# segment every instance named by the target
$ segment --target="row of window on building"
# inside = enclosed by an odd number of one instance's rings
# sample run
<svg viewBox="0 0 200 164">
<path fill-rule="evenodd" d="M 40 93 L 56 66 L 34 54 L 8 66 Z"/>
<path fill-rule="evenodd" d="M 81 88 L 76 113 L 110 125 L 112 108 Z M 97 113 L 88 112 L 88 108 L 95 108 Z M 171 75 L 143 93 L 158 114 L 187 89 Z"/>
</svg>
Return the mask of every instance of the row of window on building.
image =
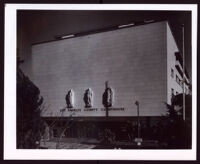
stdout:
<svg viewBox="0 0 200 164">
<path fill-rule="evenodd" d="M 176 81 L 183 89 L 183 80 L 181 80 L 176 74 Z M 171 97 L 172 97 L 179 94 L 179 92 L 174 90 L 175 89 L 171 88 Z M 174 78 L 174 71 L 171 67 L 171 77 Z M 183 91 L 187 94 L 188 94 L 188 90 L 185 86 L 185 91 Z"/>
</svg>

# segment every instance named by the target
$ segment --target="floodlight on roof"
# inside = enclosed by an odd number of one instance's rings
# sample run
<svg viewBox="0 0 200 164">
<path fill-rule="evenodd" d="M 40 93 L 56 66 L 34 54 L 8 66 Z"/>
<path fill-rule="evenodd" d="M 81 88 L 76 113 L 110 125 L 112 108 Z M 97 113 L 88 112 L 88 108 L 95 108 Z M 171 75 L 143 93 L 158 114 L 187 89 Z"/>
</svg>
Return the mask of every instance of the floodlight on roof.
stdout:
<svg viewBox="0 0 200 164">
<path fill-rule="evenodd" d="M 133 23 L 129 23 L 131 24 L 119 25 L 118 28 L 123 28 L 132 26 L 136 25 Z"/>
<path fill-rule="evenodd" d="M 74 37 L 74 34 L 71 35 L 61 36 L 61 39 L 64 39 Z"/>
</svg>

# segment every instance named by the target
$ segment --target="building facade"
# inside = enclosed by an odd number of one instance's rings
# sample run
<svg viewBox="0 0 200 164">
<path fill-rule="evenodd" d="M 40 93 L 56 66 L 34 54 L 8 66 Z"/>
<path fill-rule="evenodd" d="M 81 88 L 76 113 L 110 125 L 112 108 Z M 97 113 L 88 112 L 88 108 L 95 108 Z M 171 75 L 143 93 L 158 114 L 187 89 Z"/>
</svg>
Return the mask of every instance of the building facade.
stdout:
<svg viewBox="0 0 200 164">
<path fill-rule="evenodd" d="M 172 96 L 183 92 L 183 73 L 182 58 L 168 23 L 166 20 L 161 22 L 148 23 L 139 25 L 133 25 L 111 29 L 85 35 L 72 35 L 64 36 L 63 39 L 33 45 L 32 49 L 31 64 L 29 68 L 30 79 L 40 88 L 41 94 L 44 98 L 46 110 L 43 113 L 43 117 L 50 121 L 60 118 L 63 120 L 72 118 L 78 122 L 74 126 L 84 130 L 84 121 L 87 122 L 87 126 L 99 129 L 92 126 L 107 126 L 105 122 L 114 122 L 109 125 L 115 127 L 117 122 L 136 121 L 138 106 L 134 103 L 139 101 L 139 112 L 142 120 L 149 124 L 151 118 L 158 118 L 166 113 L 165 101 L 170 105 Z M 184 84 L 186 92 L 189 92 L 189 86 Z M 189 84 L 188 76 L 184 75 L 187 82 Z M 82 131 L 69 133 L 74 135 Z M 99 122 L 94 125 L 93 122 Z"/>
</svg>

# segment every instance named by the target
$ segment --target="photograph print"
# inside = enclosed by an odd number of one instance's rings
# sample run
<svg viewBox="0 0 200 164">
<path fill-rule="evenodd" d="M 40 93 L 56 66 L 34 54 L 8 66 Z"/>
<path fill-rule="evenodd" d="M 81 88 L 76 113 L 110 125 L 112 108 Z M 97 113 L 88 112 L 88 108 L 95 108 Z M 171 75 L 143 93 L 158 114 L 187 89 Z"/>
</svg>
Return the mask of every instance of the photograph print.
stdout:
<svg viewBox="0 0 200 164">
<path fill-rule="evenodd" d="M 192 149 L 192 80 L 191 17 L 191 11 L 153 11 L 94 10 L 17 10 L 17 106 L 16 145 L 17 149 Z"/>
</svg>

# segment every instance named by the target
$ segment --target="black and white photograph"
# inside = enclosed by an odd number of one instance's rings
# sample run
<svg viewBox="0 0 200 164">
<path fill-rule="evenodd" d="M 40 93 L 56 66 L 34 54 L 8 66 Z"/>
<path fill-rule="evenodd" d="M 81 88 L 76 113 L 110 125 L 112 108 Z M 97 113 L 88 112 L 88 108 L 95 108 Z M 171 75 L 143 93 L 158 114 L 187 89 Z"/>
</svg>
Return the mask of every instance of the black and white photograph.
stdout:
<svg viewBox="0 0 200 164">
<path fill-rule="evenodd" d="M 194 130 L 196 106 L 193 102 L 196 92 L 193 78 L 197 76 L 193 71 L 192 59 L 196 56 L 192 42 L 192 10 L 170 10 L 170 8 L 163 10 L 154 9 L 122 10 L 118 9 L 84 10 L 80 9 L 69 10 L 31 9 L 16 9 L 16 52 L 15 56 L 16 68 L 16 150 L 22 150 L 31 149 L 40 151 L 61 149 L 66 150 L 110 150 L 114 151 L 129 150 L 141 151 L 148 150 L 192 150 L 194 146 Z"/>
</svg>

